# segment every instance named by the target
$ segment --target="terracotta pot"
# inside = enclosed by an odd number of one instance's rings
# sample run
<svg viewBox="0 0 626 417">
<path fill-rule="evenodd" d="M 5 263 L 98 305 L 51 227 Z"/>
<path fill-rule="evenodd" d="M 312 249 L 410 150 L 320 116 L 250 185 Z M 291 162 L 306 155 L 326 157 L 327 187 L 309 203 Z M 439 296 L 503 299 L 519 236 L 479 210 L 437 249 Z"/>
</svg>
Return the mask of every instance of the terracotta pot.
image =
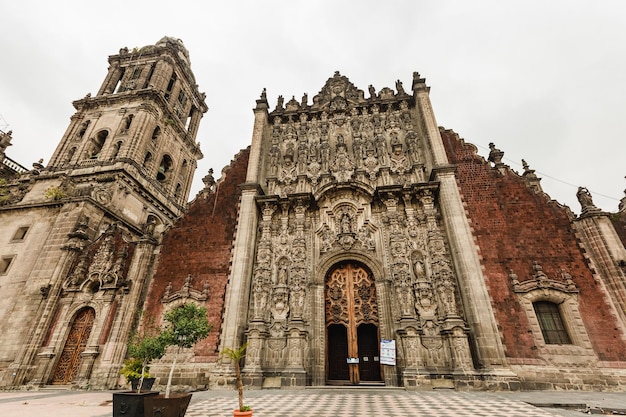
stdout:
<svg viewBox="0 0 626 417">
<path fill-rule="evenodd" d="M 233 410 L 233 417 L 251 417 L 253 414 L 253 410 L 245 411 L 240 411 L 237 409 L 235 410 Z"/>
</svg>

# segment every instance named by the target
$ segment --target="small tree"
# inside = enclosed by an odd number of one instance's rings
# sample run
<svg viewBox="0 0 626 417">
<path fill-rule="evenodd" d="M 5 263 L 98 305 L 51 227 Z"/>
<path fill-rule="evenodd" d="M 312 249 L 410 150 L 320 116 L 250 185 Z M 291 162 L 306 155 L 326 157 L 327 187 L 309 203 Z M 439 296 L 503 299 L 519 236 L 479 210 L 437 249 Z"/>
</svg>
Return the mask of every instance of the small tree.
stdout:
<svg viewBox="0 0 626 417">
<path fill-rule="evenodd" d="M 243 404 L 243 383 L 241 375 L 240 362 L 245 356 L 245 351 L 248 345 L 249 344 L 245 343 L 237 349 L 225 348 L 221 353 L 221 355 L 226 356 L 234 362 L 236 380 L 238 392 L 239 411 L 250 411 L 250 407 Z"/>
<path fill-rule="evenodd" d="M 193 347 L 199 340 L 206 338 L 212 327 L 208 322 L 207 315 L 207 311 L 205 307 L 199 307 L 192 303 L 187 303 L 177 307 L 165 314 L 166 328 L 163 335 L 169 345 L 174 345 L 178 347 L 175 354 L 169 375 L 165 393 L 165 399 L 170 397 L 171 384 L 177 357 L 181 349 Z"/>
<path fill-rule="evenodd" d="M 138 394 L 141 390 L 144 379 L 148 372 L 151 361 L 163 357 L 169 342 L 164 332 L 159 328 L 150 325 L 147 330 L 133 334 L 130 339 L 128 347 L 128 354 L 132 359 L 126 364 L 124 368 L 133 366 L 133 359 L 135 363 L 139 362 L 140 366 L 138 389 Z"/>
</svg>

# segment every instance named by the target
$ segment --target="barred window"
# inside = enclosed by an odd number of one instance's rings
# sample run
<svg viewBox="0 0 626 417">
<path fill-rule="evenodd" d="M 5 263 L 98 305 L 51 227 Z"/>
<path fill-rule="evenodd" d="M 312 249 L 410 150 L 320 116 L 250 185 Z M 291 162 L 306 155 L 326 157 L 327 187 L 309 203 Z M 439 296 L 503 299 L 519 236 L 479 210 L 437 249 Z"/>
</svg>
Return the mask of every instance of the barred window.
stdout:
<svg viewBox="0 0 626 417">
<path fill-rule="evenodd" d="M 571 344 L 571 340 L 569 336 L 561 315 L 560 310 L 558 305 L 554 303 L 546 301 L 533 302 L 533 306 L 543 335 L 546 344 Z"/>
</svg>

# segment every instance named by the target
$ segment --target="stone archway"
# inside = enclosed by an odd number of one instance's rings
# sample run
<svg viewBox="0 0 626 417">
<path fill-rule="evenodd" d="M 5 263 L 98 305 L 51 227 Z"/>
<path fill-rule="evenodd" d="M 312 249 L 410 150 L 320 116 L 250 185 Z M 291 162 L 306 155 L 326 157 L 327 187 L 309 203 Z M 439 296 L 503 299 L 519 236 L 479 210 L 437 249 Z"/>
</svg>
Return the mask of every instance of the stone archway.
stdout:
<svg viewBox="0 0 626 417">
<path fill-rule="evenodd" d="M 325 297 L 326 360 L 326 383 L 331 384 L 358 384 L 364 382 L 382 382 L 382 377 L 379 356 L 379 323 L 377 301 L 373 275 L 369 269 L 359 262 L 351 261 L 344 261 L 333 266 L 326 275 L 324 291 Z"/>
<path fill-rule="evenodd" d="M 95 309 L 87 307 L 78 311 L 73 320 L 63 349 L 56 366 L 52 381 L 53 384 L 67 384 L 73 381 L 76 376 L 77 376 L 81 360 L 81 355 L 85 350 L 95 319 Z"/>
</svg>

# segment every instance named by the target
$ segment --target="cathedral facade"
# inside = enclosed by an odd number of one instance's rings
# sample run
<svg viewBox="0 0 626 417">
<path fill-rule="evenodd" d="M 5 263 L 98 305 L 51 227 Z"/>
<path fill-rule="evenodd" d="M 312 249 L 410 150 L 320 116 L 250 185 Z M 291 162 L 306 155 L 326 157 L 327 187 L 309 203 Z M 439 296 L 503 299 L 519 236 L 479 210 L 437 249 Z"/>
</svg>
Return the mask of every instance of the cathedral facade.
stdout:
<svg viewBox="0 0 626 417">
<path fill-rule="evenodd" d="M 187 352 L 174 381 L 181 388 L 220 388 L 233 382 L 233 366 L 218 355 L 222 349 L 248 343 L 243 372 L 248 386 L 274 388 L 333 385 L 386 385 L 418 389 L 447 388 L 470 389 L 620 389 L 626 381 L 625 203 L 619 213 L 607 214 L 596 208 L 588 191 L 579 188 L 580 217 L 543 194 L 539 179 L 525 162 L 521 175 L 502 162 L 503 153 L 493 143 L 487 161 L 455 133 L 437 126 L 425 80 L 414 72 L 410 86 L 362 90 L 336 71 L 315 96 L 269 105 L 264 91 L 256 102 L 251 145 L 238 154 L 216 182 L 211 171 L 203 180 L 206 186 L 190 203 L 186 203 L 200 150 L 195 139 L 200 118 L 207 109 L 190 69 L 189 54 L 178 39 L 164 38 L 155 45 L 109 57 L 109 72 L 98 94 L 74 102 L 77 111 L 49 164 L 7 177 L 0 190 L 0 247 L 3 299 L 0 303 L 0 325 L 11 337 L 0 340 L 0 385 L 5 387 L 56 384 L 115 388 L 132 329 L 186 301 L 207 307 L 213 330 L 209 337 Z M 157 376 L 165 376 L 168 355 L 151 367 Z"/>
</svg>

